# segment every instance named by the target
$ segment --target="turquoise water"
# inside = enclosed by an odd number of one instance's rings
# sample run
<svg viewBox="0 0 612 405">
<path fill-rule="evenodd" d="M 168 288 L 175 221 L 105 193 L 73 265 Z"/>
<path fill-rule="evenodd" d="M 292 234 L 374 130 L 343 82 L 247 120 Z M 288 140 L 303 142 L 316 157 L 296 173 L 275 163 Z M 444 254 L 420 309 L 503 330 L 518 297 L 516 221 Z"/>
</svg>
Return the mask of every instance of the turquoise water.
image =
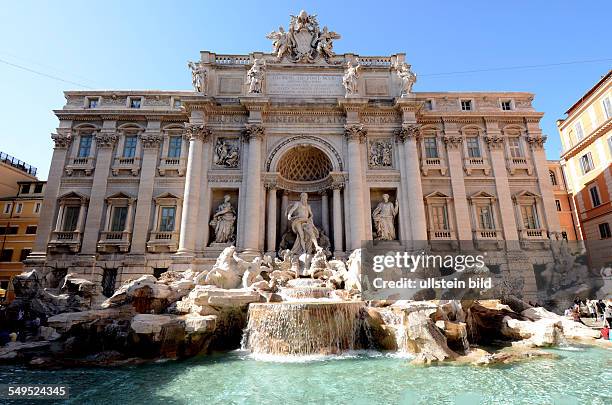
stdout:
<svg viewBox="0 0 612 405">
<path fill-rule="evenodd" d="M 69 384 L 71 397 L 67 403 L 195 404 L 421 404 L 612 404 L 612 351 L 592 348 L 567 348 L 552 350 L 560 359 L 541 359 L 510 366 L 491 367 L 453 366 L 418 367 L 409 365 L 407 359 L 373 353 L 365 353 L 298 363 L 257 361 L 240 352 L 146 365 L 111 369 L 84 369 L 53 371 L 36 371 L 18 367 L 0 366 L 0 384 L 14 383 Z"/>
</svg>

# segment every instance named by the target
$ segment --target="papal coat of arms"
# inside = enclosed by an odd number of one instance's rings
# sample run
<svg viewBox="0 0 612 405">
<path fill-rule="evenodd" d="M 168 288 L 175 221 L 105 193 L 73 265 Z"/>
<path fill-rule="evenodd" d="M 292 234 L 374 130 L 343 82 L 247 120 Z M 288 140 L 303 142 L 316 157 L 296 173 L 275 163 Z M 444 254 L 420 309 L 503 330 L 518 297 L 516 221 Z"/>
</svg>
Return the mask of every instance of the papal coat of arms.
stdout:
<svg viewBox="0 0 612 405">
<path fill-rule="evenodd" d="M 321 57 L 328 61 L 334 55 L 333 48 L 333 40 L 341 38 L 336 32 L 330 31 L 325 25 L 321 31 L 316 15 L 308 15 L 303 9 L 298 16 L 291 15 L 288 32 L 281 26 L 278 31 L 273 31 L 265 37 L 273 40 L 273 52 L 279 61 L 286 57 L 293 62 L 303 62 L 310 63 L 315 62 L 317 58 Z"/>
</svg>

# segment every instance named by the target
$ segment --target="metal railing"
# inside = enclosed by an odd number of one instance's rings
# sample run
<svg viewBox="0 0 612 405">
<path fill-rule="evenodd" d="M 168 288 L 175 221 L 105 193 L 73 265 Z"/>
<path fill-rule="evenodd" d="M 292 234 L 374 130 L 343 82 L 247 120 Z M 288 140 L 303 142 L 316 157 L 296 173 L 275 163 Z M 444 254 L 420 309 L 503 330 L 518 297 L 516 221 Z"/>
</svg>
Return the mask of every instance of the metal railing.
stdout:
<svg viewBox="0 0 612 405">
<path fill-rule="evenodd" d="M 0 161 L 11 166 L 16 168 L 28 174 L 35 176 L 37 172 L 37 168 L 30 165 L 14 157 L 3 152 L 0 152 Z"/>
</svg>

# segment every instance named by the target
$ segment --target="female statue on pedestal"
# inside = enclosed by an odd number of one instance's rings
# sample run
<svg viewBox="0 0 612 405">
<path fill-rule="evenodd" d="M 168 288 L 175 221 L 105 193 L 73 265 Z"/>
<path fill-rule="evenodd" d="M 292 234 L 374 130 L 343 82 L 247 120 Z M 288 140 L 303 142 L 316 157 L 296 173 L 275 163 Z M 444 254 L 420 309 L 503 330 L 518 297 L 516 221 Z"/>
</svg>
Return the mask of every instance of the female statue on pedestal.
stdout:
<svg viewBox="0 0 612 405">
<path fill-rule="evenodd" d="M 372 214 L 376 230 L 376 240 L 396 240 L 396 234 L 394 222 L 395 217 L 398 213 L 398 203 L 396 199 L 395 205 L 389 201 L 389 194 L 383 194 L 383 199 L 374 210 Z"/>
<path fill-rule="evenodd" d="M 231 198 L 228 194 L 224 196 L 224 201 L 218 208 L 209 224 L 215 229 L 215 243 L 232 243 L 235 239 L 235 229 L 236 213 L 230 202 Z"/>
</svg>

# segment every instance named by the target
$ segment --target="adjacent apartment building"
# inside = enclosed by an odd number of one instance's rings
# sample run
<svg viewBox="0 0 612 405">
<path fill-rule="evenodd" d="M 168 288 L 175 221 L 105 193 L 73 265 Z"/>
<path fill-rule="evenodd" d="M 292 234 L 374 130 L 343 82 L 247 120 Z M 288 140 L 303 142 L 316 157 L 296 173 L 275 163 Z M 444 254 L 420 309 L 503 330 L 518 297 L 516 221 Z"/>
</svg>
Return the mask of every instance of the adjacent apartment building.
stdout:
<svg viewBox="0 0 612 405">
<path fill-rule="evenodd" d="M 581 236 L 587 241 L 587 247 L 591 249 L 591 265 L 598 266 L 612 262 L 612 203 L 611 199 L 612 187 L 612 174 L 610 165 L 612 161 L 612 69 L 566 111 L 567 118 L 556 121 L 561 138 L 563 149 L 560 162 L 568 182 L 568 190 L 572 197 Z"/>
<path fill-rule="evenodd" d="M 30 253 L 34 243 L 43 197 L 45 182 L 36 180 L 36 168 L 29 165 L 22 161 L 5 154 L 1 154 L 0 165 L 0 180 L 1 184 L 0 203 L 0 289 L 6 289 L 11 277 L 22 272 L 24 268 L 23 261 Z"/>
</svg>

